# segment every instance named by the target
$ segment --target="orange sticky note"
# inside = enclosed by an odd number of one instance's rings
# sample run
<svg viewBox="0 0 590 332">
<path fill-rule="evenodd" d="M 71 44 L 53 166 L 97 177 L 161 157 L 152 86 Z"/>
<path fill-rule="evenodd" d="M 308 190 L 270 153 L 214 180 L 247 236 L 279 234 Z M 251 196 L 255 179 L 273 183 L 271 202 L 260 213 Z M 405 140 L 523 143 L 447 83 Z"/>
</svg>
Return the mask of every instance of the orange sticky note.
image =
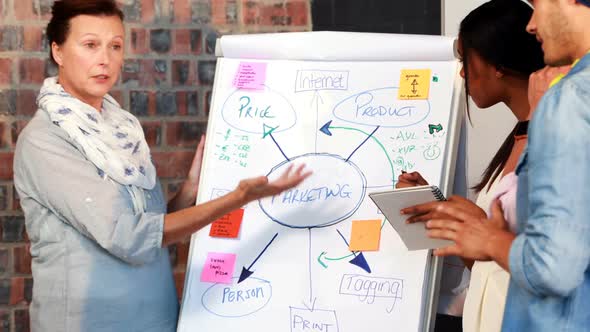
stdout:
<svg viewBox="0 0 590 332">
<path fill-rule="evenodd" d="M 243 220 L 244 209 L 238 209 L 227 214 L 212 223 L 210 230 L 209 236 L 213 237 L 232 238 L 237 238 L 241 226 L 242 218 Z"/>
<path fill-rule="evenodd" d="M 381 220 L 357 220 L 352 222 L 352 227 L 350 243 L 349 248 L 350 251 L 375 251 L 379 250 L 380 239 L 381 229 Z"/>
</svg>

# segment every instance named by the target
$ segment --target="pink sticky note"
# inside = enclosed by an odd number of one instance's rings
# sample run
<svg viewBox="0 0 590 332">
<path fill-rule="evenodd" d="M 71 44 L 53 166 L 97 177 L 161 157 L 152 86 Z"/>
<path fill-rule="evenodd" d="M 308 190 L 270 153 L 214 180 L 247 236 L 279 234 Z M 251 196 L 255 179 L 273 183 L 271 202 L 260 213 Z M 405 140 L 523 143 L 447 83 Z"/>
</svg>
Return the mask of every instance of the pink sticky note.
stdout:
<svg viewBox="0 0 590 332">
<path fill-rule="evenodd" d="M 201 276 L 201 281 L 205 282 L 222 283 L 227 284 L 231 284 L 232 280 L 236 257 L 236 254 L 220 253 L 214 253 L 210 252 L 207 256 L 203 269 Z"/>
<path fill-rule="evenodd" d="M 259 90 L 263 90 L 266 77 L 266 73 L 267 63 L 261 62 L 241 62 L 238 68 L 237 72 L 233 81 L 233 86 L 240 89 Z"/>
</svg>

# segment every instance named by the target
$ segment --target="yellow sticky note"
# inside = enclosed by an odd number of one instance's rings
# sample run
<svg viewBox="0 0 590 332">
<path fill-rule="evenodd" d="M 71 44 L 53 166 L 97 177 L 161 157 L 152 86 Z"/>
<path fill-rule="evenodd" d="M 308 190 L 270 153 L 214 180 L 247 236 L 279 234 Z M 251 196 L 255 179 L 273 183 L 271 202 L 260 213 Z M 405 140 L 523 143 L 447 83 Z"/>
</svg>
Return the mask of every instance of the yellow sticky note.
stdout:
<svg viewBox="0 0 590 332">
<path fill-rule="evenodd" d="M 398 95 L 398 99 L 403 100 L 411 100 L 428 99 L 429 94 L 431 71 L 430 69 L 419 69 L 413 70 L 405 69 L 401 71 L 400 79 L 400 83 Z"/>
<path fill-rule="evenodd" d="M 352 227 L 350 243 L 349 248 L 350 251 L 375 251 L 379 250 L 380 239 L 381 229 L 381 220 L 357 220 L 352 222 Z"/>
</svg>

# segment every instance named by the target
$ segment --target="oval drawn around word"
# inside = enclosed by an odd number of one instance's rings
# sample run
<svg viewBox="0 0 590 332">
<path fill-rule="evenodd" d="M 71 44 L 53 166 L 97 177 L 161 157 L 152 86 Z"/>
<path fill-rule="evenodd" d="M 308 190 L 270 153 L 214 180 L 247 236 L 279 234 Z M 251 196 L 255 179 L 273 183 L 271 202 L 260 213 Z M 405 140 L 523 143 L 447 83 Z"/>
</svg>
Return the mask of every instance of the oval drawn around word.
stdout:
<svg viewBox="0 0 590 332">
<path fill-rule="evenodd" d="M 323 227 L 335 224 L 350 217 L 359 207 L 365 197 L 366 187 L 366 178 L 357 165 L 340 156 L 331 154 L 321 154 L 311 153 L 292 158 L 278 165 L 271 170 L 268 175 L 270 181 L 277 178 L 292 164 L 298 165 L 305 164 L 307 169 L 313 171 L 313 174 L 297 187 L 272 197 L 260 200 L 259 204 L 263 212 L 272 220 L 284 226 L 292 228 L 310 228 Z"/>
<path fill-rule="evenodd" d="M 430 112 L 430 104 L 428 100 L 398 100 L 398 87 L 387 87 L 378 89 L 364 91 L 351 96 L 341 101 L 334 107 L 333 112 L 335 117 L 343 121 L 355 124 L 363 125 L 378 126 L 390 128 L 398 128 L 407 127 L 418 124 L 426 119 Z"/>
<path fill-rule="evenodd" d="M 273 131 L 276 133 L 290 129 L 296 124 L 297 118 L 295 110 L 289 101 L 277 91 L 265 86 L 264 90 L 248 90 L 238 89 L 229 95 L 224 103 L 221 111 L 223 120 L 232 127 L 239 130 L 250 133 L 263 135 L 266 127 L 277 128 Z"/>
<path fill-rule="evenodd" d="M 208 288 L 203 294 L 201 300 L 203 307 L 212 314 L 223 317 L 228 317 L 233 318 L 246 316 L 254 313 L 260 310 L 268 304 L 272 296 L 272 288 L 270 282 L 265 280 L 253 277 L 248 278 L 239 283 L 237 277 L 232 279 L 232 284 L 216 284 Z"/>
</svg>

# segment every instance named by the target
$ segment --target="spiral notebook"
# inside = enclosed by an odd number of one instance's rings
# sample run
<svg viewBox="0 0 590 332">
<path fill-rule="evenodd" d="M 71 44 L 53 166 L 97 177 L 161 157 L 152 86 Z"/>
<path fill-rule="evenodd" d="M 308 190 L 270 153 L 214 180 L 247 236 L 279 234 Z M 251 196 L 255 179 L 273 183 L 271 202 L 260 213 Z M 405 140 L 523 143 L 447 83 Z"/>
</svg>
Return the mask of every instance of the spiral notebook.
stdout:
<svg viewBox="0 0 590 332">
<path fill-rule="evenodd" d="M 431 249 L 443 247 L 453 244 L 453 242 L 448 240 L 432 239 L 427 236 L 427 231 L 423 222 L 408 224 L 404 223 L 411 215 L 400 215 L 400 209 L 412 206 L 437 200 L 441 201 L 446 199 L 437 186 L 431 185 L 421 186 L 403 188 L 381 192 L 374 192 L 369 194 L 369 196 L 385 216 L 406 246 L 408 250 L 412 250 Z"/>
</svg>

